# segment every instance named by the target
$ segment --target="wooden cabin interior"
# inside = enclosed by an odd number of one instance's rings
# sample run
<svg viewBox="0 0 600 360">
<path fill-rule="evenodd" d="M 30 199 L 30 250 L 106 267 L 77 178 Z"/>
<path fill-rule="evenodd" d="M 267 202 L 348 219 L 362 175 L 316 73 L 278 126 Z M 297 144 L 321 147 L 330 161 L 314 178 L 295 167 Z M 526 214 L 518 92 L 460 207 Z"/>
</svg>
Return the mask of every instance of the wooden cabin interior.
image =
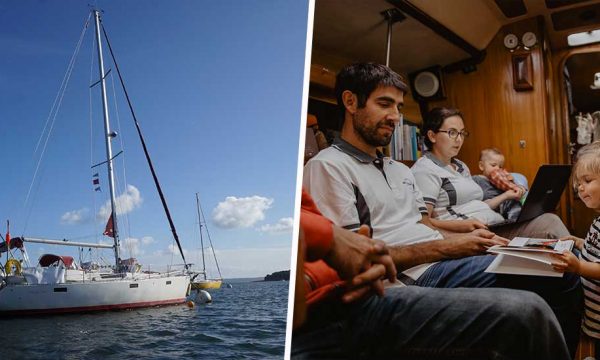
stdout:
<svg viewBox="0 0 600 360">
<path fill-rule="evenodd" d="M 577 144 L 577 115 L 600 111 L 600 90 L 592 89 L 594 74 L 600 72 L 600 43 L 569 46 L 567 36 L 576 33 L 587 33 L 600 28 L 600 1 L 566 0 L 375 0 L 340 0 L 334 1 L 316 0 L 315 8 L 308 113 L 316 116 L 319 128 L 327 134 L 340 126 L 333 89 L 337 72 L 348 63 L 369 61 L 387 64 L 410 82 L 412 92 L 405 97 L 404 120 L 420 125 L 424 113 L 435 106 L 452 106 L 460 109 L 471 135 L 464 144 L 459 157 L 477 174 L 480 149 L 487 147 L 497 147 L 505 153 L 507 169 L 524 174 L 531 184 L 540 165 L 571 163 L 573 154 L 581 145 Z M 570 185 L 563 195 L 558 212 L 573 234 L 584 236 L 595 214 L 581 203 Z M 422 95 L 415 91 L 415 80 L 422 72 L 428 72 L 420 84 Z M 438 88 L 429 88 L 436 79 Z"/>
<path fill-rule="evenodd" d="M 356 0 L 316 0 L 315 9 L 308 112 L 316 117 L 319 128 L 331 139 L 330 131 L 338 130 L 341 124 L 335 105 L 334 86 L 336 73 L 346 64 L 368 61 L 386 64 L 410 81 L 411 93 L 405 96 L 404 119 L 418 125 L 424 113 L 436 106 L 458 107 L 464 115 L 465 124 L 471 135 L 464 144 L 459 157 L 477 174 L 480 149 L 487 147 L 497 147 L 505 153 L 507 169 L 524 174 L 531 184 L 540 164 L 572 164 L 573 155 L 579 147 L 576 115 L 600 111 L 600 89 L 594 89 L 594 75 L 600 72 L 600 42 L 570 46 L 566 38 L 572 34 L 592 35 L 593 30 L 600 30 L 600 1 L 569 0 Z M 567 186 L 557 212 L 574 235 L 584 237 L 595 214 L 585 207 L 571 186 Z M 581 359 L 592 353 L 591 342 L 582 340 L 577 357 Z M 415 80 L 422 72 L 429 72 L 418 86 L 421 91 L 416 91 Z"/>
</svg>

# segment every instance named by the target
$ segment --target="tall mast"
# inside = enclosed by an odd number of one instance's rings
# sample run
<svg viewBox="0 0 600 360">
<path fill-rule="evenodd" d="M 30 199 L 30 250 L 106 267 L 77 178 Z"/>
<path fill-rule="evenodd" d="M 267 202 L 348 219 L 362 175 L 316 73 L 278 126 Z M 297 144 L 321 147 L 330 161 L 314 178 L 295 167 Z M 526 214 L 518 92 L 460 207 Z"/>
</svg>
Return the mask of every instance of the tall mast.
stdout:
<svg viewBox="0 0 600 360">
<path fill-rule="evenodd" d="M 202 258 L 204 279 L 206 280 L 207 279 L 205 263 L 204 248 L 203 244 L 202 229 L 202 222 L 201 218 L 200 209 L 199 198 L 198 193 L 196 193 L 197 209 L 199 225 L 200 238 L 201 244 Z"/>
<path fill-rule="evenodd" d="M 101 87 L 103 109 L 104 121 L 105 137 L 107 164 L 108 176 L 110 192 L 111 212 L 113 227 L 114 248 L 116 269 L 119 270 L 119 261 L 120 257 L 119 252 L 119 241 L 116 211 L 116 199 L 114 181 L 113 161 L 111 143 L 112 138 L 116 136 L 116 134 L 110 131 L 110 127 L 106 91 L 105 76 L 104 69 L 100 29 L 100 14 L 98 10 L 93 10 L 95 17 L 95 25 L 99 64 L 100 81 Z"/>
</svg>

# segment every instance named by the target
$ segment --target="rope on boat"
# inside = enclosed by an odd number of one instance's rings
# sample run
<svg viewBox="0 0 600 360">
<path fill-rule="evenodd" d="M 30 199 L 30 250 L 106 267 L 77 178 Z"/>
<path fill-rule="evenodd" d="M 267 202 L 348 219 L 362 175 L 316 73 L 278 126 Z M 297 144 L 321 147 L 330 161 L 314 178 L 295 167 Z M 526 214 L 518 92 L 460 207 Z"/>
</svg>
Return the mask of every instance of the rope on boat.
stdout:
<svg viewBox="0 0 600 360">
<path fill-rule="evenodd" d="M 91 18 L 91 13 L 85 22 L 81 33 L 73 54 L 68 65 L 60 87 L 49 114 L 34 150 L 34 154 L 38 152 L 39 147 L 45 134 L 45 138 L 32 179 L 24 203 L 24 208 L 27 205 L 41 165 L 48 143 L 50 137 L 68 85 L 71 76 L 73 71 L 78 54 Z M 30 214 L 30 211 L 26 216 L 22 232 L 25 233 Z"/>
<path fill-rule="evenodd" d="M 222 277 L 219 266 L 214 249 L 209 231 L 207 225 L 203 212 L 202 208 L 200 205 L 199 208 L 204 222 L 204 226 L 206 230 L 207 235 L 215 261 L 217 269 L 219 274 L 219 278 L 223 278 Z"/>
</svg>

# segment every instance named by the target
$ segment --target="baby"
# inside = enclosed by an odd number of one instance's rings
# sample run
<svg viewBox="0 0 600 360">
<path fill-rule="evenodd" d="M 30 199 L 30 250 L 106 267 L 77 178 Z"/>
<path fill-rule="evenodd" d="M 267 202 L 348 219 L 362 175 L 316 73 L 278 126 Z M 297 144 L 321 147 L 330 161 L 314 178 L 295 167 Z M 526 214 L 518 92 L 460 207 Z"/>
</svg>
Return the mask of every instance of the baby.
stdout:
<svg viewBox="0 0 600 360">
<path fill-rule="evenodd" d="M 479 164 L 479 168 L 483 175 L 479 175 L 473 176 L 473 180 L 482 188 L 484 195 L 483 199 L 492 209 L 496 210 L 507 219 L 516 220 L 520 214 L 521 208 L 521 202 L 518 200 L 524 201 L 524 195 L 527 190 L 527 182 L 524 177 L 517 183 L 514 177 L 503 168 L 505 159 L 502 153 L 497 148 L 488 148 L 481 151 Z"/>
<path fill-rule="evenodd" d="M 596 216 L 584 240 L 573 236 L 566 237 L 560 240 L 569 239 L 574 240 L 576 248 L 581 251 L 578 257 L 568 250 L 561 254 L 555 255 L 555 260 L 552 264 L 555 270 L 562 272 L 572 272 L 581 276 L 585 300 L 584 320 L 582 324 L 582 329 L 584 333 L 596 340 L 596 359 L 600 353 L 600 305 L 598 305 L 600 296 L 600 218 Z M 578 153 L 573 172 L 574 183 L 579 197 L 588 208 L 600 213 L 600 141 L 596 141 L 581 148 Z"/>
</svg>

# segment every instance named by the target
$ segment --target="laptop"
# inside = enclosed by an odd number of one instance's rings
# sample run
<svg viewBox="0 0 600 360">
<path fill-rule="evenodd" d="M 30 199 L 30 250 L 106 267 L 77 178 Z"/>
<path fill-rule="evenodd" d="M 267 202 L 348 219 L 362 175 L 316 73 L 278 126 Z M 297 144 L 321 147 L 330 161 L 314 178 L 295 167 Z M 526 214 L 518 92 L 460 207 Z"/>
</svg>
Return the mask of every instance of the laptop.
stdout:
<svg viewBox="0 0 600 360">
<path fill-rule="evenodd" d="M 572 165 L 556 165 L 544 165 L 540 166 L 524 203 L 522 209 L 518 218 L 494 224 L 489 226 L 490 231 L 504 225 L 525 222 L 545 213 L 555 211 L 563 191 L 570 177 Z"/>
</svg>

